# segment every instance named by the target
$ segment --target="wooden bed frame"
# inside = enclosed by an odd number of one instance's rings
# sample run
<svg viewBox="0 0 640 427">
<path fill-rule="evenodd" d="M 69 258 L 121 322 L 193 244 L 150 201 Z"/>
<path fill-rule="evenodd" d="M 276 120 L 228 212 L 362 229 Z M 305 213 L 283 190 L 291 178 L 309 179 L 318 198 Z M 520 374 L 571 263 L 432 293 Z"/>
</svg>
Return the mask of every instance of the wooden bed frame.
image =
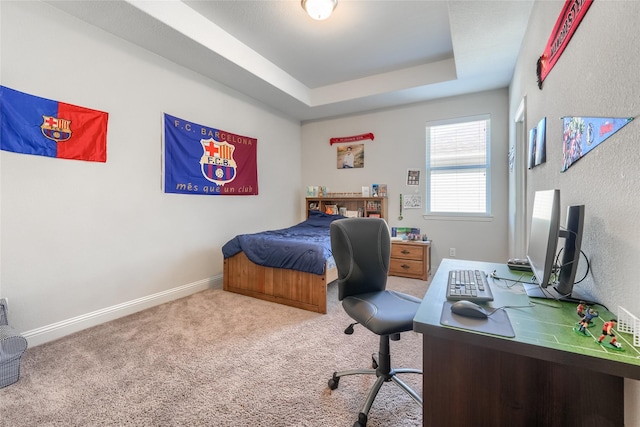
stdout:
<svg viewBox="0 0 640 427">
<path fill-rule="evenodd" d="M 325 268 L 325 275 L 320 275 L 289 269 L 266 267 L 258 265 L 249 260 L 243 251 L 224 260 L 223 283 L 224 290 L 307 310 L 325 314 L 327 310 L 327 285 L 337 278 L 337 268 Z"/>
</svg>

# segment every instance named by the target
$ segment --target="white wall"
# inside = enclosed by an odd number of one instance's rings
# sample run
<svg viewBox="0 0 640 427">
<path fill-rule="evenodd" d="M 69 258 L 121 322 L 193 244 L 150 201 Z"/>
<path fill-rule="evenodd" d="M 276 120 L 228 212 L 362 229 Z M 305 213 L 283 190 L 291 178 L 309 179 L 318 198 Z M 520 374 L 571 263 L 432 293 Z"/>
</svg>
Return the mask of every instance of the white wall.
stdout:
<svg viewBox="0 0 640 427">
<path fill-rule="evenodd" d="M 388 187 L 390 226 L 418 227 L 433 240 L 432 251 L 432 266 L 437 268 L 442 258 L 449 257 L 449 248 L 456 248 L 456 258 L 486 261 L 503 262 L 507 259 L 508 169 L 507 155 L 508 137 L 508 91 L 504 89 L 410 105 L 398 108 L 328 120 L 305 123 L 302 127 L 303 154 L 302 159 L 302 186 L 323 185 L 336 192 L 360 191 L 362 186 L 369 186 L 374 183 L 386 183 Z M 491 114 L 492 217 L 489 221 L 424 219 L 425 184 L 426 122 L 474 115 Z M 330 138 L 355 135 L 372 132 L 376 139 L 363 141 L 365 148 L 365 167 L 360 169 L 337 169 L 337 147 L 329 144 Z M 422 195 L 423 209 L 404 209 L 403 220 L 399 220 L 399 194 L 415 194 Z M 419 188 L 406 186 L 406 175 L 409 168 L 422 170 Z M 468 234 L 473 240 L 465 240 Z"/>
<path fill-rule="evenodd" d="M 185 286 L 189 292 L 220 283 L 223 265 L 221 246 L 236 234 L 285 227 L 300 220 L 300 124 L 275 113 L 229 89 L 67 15 L 49 5 L 37 2 L 1 2 L 1 84 L 27 93 L 109 112 L 107 160 L 104 164 L 0 152 L 1 238 L 0 295 L 10 298 L 10 323 L 21 332 L 45 331 L 30 338 L 31 345 L 56 337 L 56 326 L 62 334 L 142 308 L 144 304 L 129 306 L 132 301 L 147 301 Z M 161 189 L 161 123 L 163 111 L 194 122 L 258 139 L 259 196 L 199 196 L 164 194 Z"/>
<path fill-rule="evenodd" d="M 615 313 L 619 304 L 640 317 L 640 287 L 638 283 L 638 262 L 640 258 L 640 199 L 637 194 L 640 183 L 640 122 L 636 120 L 602 143 L 564 172 L 560 173 L 562 162 L 562 116 L 631 117 L 639 115 L 640 80 L 637 75 L 640 68 L 640 46 L 637 42 L 640 32 L 637 22 L 640 15 L 640 1 L 594 1 L 563 54 L 544 82 L 543 89 L 539 90 L 536 83 L 536 61 L 543 51 L 564 1 L 541 1 L 535 3 L 518 62 L 510 94 L 510 110 L 512 117 L 523 95 L 527 102 L 527 125 L 530 129 L 543 117 L 547 117 L 547 162 L 529 171 L 527 177 L 529 202 L 537 189 L 560 188 L 564 214 L 568 204 L 585 204 L 586 215 L 583 249 L 591 261 L 591 274 L 580 288 L 592 294 L 595 299 L 605 304 Z M 625 425 L 640 426 L 640 382 L 627 380 L 625 384 Z"/>
</svg>

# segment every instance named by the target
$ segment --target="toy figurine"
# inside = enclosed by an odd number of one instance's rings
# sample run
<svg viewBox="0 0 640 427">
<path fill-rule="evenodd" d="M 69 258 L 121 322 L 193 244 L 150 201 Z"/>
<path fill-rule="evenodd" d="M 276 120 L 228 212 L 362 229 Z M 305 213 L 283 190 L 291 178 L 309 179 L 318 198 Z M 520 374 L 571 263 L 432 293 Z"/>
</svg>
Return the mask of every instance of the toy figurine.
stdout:
<svg viewBox="0 0 640 427">
<path fill-rule="evenodd" d="M 622 347 L 620 343 L 619 344 L 613 330 L 617 323 L 617 319 L 612 319 L 603 324 L 602 334 L 599 338 L 598 342 L 601 344 L 606 335 L 613 337 L 612 338 L 609 344 L 613 347 L 619 349 Z"/>
<path fill-rule="evenodd" d="M 585 314 L 584 312 L 586 307 L 584 301 L 580 301 L 577 307 L 577 315 L 581 318 L 583 318 Z"/>
<path fill-rule="evenodd" d="M 585 334 L 586 335 L 587 333 L 585 329 L 589 327 L 591 322 L 594 317 L 598 317 L 599 316 L 598 312 L 597 312 L 591 308 L 589 308 L 585 313 L 584 317 L 580 320 L 579 325 L 579 331 Z"/>
</svg>

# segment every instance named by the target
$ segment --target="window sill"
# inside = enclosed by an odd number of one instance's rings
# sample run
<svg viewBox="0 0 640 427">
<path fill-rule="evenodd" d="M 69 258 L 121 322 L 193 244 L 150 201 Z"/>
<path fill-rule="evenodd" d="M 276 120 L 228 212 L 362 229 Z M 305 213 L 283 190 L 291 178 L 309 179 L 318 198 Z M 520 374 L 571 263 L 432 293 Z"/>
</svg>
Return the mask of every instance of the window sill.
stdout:
<svg viewBox="0 0 640 427">
<path fill-rule="evenodd" d="M 423 219 L 428 220 L 451 221 L 463 221 L 484 222 L 488 222 L 493 221 L 493 215 L 468 215 L 458 214 L 460 215 L 452 214 L 445 215 L 441 214 L 423 214 Z"/>
</svg>

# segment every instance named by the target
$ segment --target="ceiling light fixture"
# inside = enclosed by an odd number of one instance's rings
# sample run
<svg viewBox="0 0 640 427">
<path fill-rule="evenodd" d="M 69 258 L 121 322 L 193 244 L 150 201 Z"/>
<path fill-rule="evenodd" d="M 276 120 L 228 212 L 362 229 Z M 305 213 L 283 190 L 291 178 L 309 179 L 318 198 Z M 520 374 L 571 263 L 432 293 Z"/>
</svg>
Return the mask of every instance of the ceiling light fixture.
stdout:
<svg viewBox="0 0 640 427">
<path fill-rule="evenodd" d="M 337 5 L 338 0 L 302 0 L 301 3 L 302 7 L 308 14 L 312 18 L 316 20 L 324 20 L 328 18 L 331 14 Z"/>
</svg>

